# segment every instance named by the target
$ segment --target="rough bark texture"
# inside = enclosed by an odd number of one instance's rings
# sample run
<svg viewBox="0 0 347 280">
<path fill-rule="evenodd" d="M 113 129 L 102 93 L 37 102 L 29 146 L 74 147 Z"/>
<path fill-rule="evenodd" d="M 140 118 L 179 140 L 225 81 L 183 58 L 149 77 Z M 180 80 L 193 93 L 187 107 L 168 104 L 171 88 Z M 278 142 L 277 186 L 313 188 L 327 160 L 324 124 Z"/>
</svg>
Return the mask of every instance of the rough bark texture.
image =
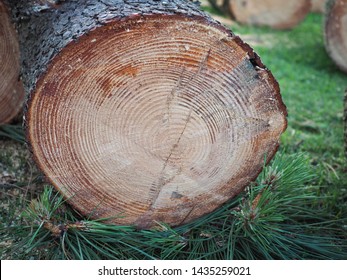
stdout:
<svg viewBox="0 0 347 280">
<path fill-rule="evenodd" d="M 310 0 L 299 0 L 301 1 L 293 0 L 261 0 L 263 1 L 255 0 L 229 0 L 230 13 L 235 20 L 241 23 L 250 25 L 261 26 L 268 26 L 277 29 L 289 29 L 294 27 L 302 21 L 310 10 L 311 6 Z"/>
<path fill-rule="evenodd" d="M 332 59 L 341 70 L 347 73 L 347 0 L 331 0 L 333 1 L 328 1 L 327 5 L 325 25 L 325 43 L 326 49 L 328 53 Z"/>
<path fill-rule="evenodd" d="M 46 69 L 54 56 L 70 43 L 75 41 L 81 36 L 96 28 L 101 27 L 106 24 L 109 20 L 122 19 L 139 15 L 173 15 L 181 13 L 185 13 L 187 17 L 198 16 L 203 16 L 204 14 L 194 2 L 177 1 L 135 0 L 125 1 L 121 0 L 75 1 L 77 0 L 57 1 L 55 5 L 47 5 L 51 1 L 19 0 L 12 0 L 7 2 L 11 9 L 13 18 L 20 32 L 20 40 L 22 56 L 22 65 L 23 79 L 26 92 L 32 92 L 35 86 L 37 80 Z M 209 22 L 214 22 L 210 18 Z M 31 50 L 35 50 L 34 55 Z"/>
<path fill-rule="evenodd" d="M 231 32 L 213 20 L 192 3 L 178 0 L 152 1 L 71 0 L 60 4 L 34 7 L 29 1 L 12 1 L 12 11 L 19 30 L 23 53 L 22 59 L 24 84 L 29 97 L 26 115 L 27 137 L 37 163 L 56 188 L 69 198 L 69 202 L 82 213 L 97 218 L 113 217 L 109 222 L 120 224 L 134 224 L 142 228 L 150 227 L 157 221 L 177 225 L 188 222 L 213 210 L 243 190 L 261 171 L 265 157 L 269 160 L 277 150 L 280 135 L 286 127 L 286 109 L 281 99 L 277 82 L 252 49 Z"/>
<path fill-rule="evenodd" d="M 317 13 L 324 13 L 327 0 L 311 0 L 311 11 Z"/>
<path fill-rule="evenodd" d="M 0 1 L 0 125 L 11 121 L 19 112 L 23 106 L 24 98 L 24 91 L 19 77 L 20 73 L 19 58 L 20 58 L 18 40 L 15 29 L 11 22 L 7 8 L 4 3 Z"/>
</svg>

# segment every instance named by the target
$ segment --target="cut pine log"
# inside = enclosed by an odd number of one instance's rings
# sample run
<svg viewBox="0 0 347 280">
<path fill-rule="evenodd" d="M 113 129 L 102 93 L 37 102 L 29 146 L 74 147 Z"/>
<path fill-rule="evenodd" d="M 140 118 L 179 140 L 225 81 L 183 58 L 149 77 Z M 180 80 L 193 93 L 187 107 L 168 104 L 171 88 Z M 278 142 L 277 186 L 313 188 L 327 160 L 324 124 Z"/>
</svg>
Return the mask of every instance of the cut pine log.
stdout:
<svg viewBox="0 0 347 280">
<path fill-rule="evenodd" d="M 176 0 L 152 1 L 72 0 L 40 12 L 35 12 L 25 0 L 12 5 L 13 13 L 19 27 L 21 44 L 23 48 L 23 80 L 29 96 L 26 115 L 27 138 L 37 164 L 56 188 L 66 196 L 74 207 L 83 214 L 98 218 L 110 218 L 108 222 L 118 224 L 133 224 L 140 228 L 152 227 L 158 221 L 174 226 L 187 223 L 215 209 L 242 191 L 261 171 L 265 158 L 269 161 L 277 149 L 280 135 L 286 129 L 286 109 L 281 99 L 277 82 L 250 47 L 230 31 L 213 20 L 194 3 Z"/>
<path fill-rule="evenodd" d="M 311 0 L 311 11 L 317 13 L 324 13 L 327 0 Z"/>
<path fill-rule="evenodd" d="M 343 71 L 347 73 L 347 15 L 347 0 L 330 0 L 327 4 L 326 16 L 325 23 L 325 44 L 327 52 L 338 67 Z"/>
<path fill-rule="evenodd" d="M 19 78 L 20 74 L 20 57 L 18 40 L 16 31 L 11 21 L 7 8 L 4 3 L 0 1 L 0 125 L 9 122 L 21 111 L 24 100 L 24 90 L 21 82 Z"/>
<path fill-rule="evenodd" d="M 230 13 L 234 20 L 243 24 L 258 26 L 267 26 L 276 29 L 291 29 L 300 23 L 310 11 L 311 5 L 310 0 L 261 0 L 263 1 L 255 0 L 229 0 L 229 5 Z"/>
</svg>

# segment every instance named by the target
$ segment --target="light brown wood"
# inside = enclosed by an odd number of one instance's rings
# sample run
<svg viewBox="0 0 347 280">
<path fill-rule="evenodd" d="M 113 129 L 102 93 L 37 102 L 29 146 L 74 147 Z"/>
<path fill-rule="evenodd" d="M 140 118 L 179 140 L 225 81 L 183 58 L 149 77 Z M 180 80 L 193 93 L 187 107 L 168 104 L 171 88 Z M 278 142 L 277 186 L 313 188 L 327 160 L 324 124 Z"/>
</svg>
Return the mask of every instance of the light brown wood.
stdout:
<svg viewBox="0 0 347 280">
<path fill-rule="evenodd" d="M 161 12 L 154 15 L 132 15 L 121 20 L 116 17 L 82 35 L 65 46 L 50 62 L 45 72 L 41 75 L 29 100 L 26 118 L 28 141 L 37 163 L 55 187 L 61 191 L 76 210 L 94 218 L 111 218 L 108 222 L 118 224 L 133 224 L 140 228 L 148 228 L 162 222 L 175 226 L 189 222 L 212 211 L 239 193 L 261 172 L 265 159 L 270 160 L 278 148 L 280 135 L 286 128 L 286 109 L 281 99 L 277 82 L 250 47 L 228 30 L 205 15 L 190 11 L 186 15 Z M 174 0 L 182 8 L 188 2 Z M 74 10 L 63 5 L 59 9 Z"/>
<path fill-rule="evenodd" d="M 334 0 L 328 2 L 326 14 L 325 27 L 325 45 L 328 53 L 337 66 L 343 71 L 347 73 L 347 0 Z"/>
<path fill-rule="evenodd" d="M 311 0 L 311 11 L 313 12 L 320 13 L 324 13 L 327 0 Z"/>
<path fill-rule="evenodd" d="M 277 29 L 289 29 L 294 27 L 302 21 L 310 10 L 311 4 L 310 0 L 261 0 L 263 1 L 255 0 L 229 0 L 230 13 L 235 20 L 243 24 L 259 26 L 268 26 Z"/>
<path fill-rule="evenodd" d="M 6 6 L 0 0 L 0 125 L 9 122 L 18 114 L 22 107 L 24 100 L 24 92 L 22 84 L 19 80 L 20 70 L 19 62 L 20 58 L 18 40 L 14 27 L 11 22 Z"/>
</svg>

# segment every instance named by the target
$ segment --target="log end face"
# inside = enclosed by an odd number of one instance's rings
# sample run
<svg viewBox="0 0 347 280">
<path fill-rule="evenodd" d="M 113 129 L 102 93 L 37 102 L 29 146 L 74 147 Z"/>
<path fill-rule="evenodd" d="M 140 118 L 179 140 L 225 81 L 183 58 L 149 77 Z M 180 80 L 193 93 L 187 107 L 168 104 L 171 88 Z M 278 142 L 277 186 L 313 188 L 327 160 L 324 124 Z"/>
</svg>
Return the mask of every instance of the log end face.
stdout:
<svg viewBox="0 0 347 280">
<path fill-rule="evenodd" d="M 301 22 L 310 11 L 311 7 L 311 0 L 294 1 L 278 0 L 267 0 L 263 1 L 253 0 L 234 0 L 229 2 L 230 12 L 235 20 L 243 24 L 258 26 L 267 26 L 276 29 L 291 29 Z"/>
<path fill-rule="evenodd" d="M 336 65 L 343 71 L 347 73 L 347 0 L 341 0 L 339 1 L 329 1 L 327 7 L 325 25 L 325 32 L 324 34 L 325 44 L 327 52 Z"/>
<path fill-rule="evenodd" d="M 0 59 L 1 63 L 0 72 L 0 125 L 9 122 L 19 113 L 22 108 L 24 100 L 24 89 L 19 77 L 20 73 L 20 67 L 19 63 L 20 58 L 17 34 L 14 27 L 11 22 L 6 8 L 4 4 L 0 1 Z"/>
<path fill-rule="evenodd" d="M 277 82 L 249 47 L 225 29 L 201 18 L 177 16 L 148 16 L 110 22 L 71 44 L 58 55 L 41 78 L 30 100 L 27 113 L 28 138 L 37 163 L 52 182 L 69 200 L 72 205 L 85 215 L 92 213 L 95 218 L 113 217 L 108 222 L 120 224 L 134 224 L 140 228 L 148 228 L 161 221 L 174 226 L 185 223 L 212 211 L 244 189 L 261 171 L 265 156 L 272 157 L 277 149 L 279 138 L 286 126 L 286 109 L 281 99 Z"/>
</svg>

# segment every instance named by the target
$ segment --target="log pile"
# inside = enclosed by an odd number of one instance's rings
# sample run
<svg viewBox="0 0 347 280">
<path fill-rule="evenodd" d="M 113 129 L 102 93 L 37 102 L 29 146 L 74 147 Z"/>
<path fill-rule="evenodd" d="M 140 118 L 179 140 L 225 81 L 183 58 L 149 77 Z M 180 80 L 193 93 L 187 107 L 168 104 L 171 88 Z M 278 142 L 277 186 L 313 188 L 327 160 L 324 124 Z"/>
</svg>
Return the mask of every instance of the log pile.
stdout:
<svg viewBox="0 0 347 280">
<path fill-rule="evenodd" d="M 311 7 L 311 0 L 303 0 L 299 1 L 293 0 L 261 0 L 263 1 L 255 0 L 209 0 L 212 6 L 225 14 L 229 15 L 234 20 L 242 24 L 257 26 L 267 26 L 276 29 L 291 29 L 300 23 L 310 11 Z"/>
<path fill-rule="evenodd" d="M 11 121 L 21 110 L 24 99 L 24 92 L 22 84 L 20 80 L 19 49 L 17 34 L 9 16 L 8 10 L 4 3 L 0 1 L 0 68 L 0 125 Z"/>
<path fill-rule="evenodd" d="M 294 27 L 300 23 L 306 16 L 310 10 L 311 6 L 310 0 L 302 0 L 298 1 L 282 0 L 229 0 L 229 4 L 230 12 L 233 18 L 240 23 L 257 26 L 267 26 L 276 29 L 289 29 Z"/>
<path fill-rule="evenodd" d="M 192 2 L 177 0 L 155 1 L 73 0 L 37 7 L 37 1 L 9 1 L 19 35 L 22 54 L 23 81 L 28 98 L 25 124 L 29 144 L 38 165 L 52 183 L 80 213 L 97 218 L 111 218 L 108 222 L 119 224 L 133 224 L 140 228 L 152 227 L 157 220 L 174 226 L 186 223 L 212 211 L 243 190 L 261 171 L 265 158 L 269 161 L 277 150 L 280 135 L 286 129 L 286 108 L 282 102 L 277 81 L 249 46 L 231 32 L 204 13 Z"/>
<path fill-rule="evenodd" d="M 327 0 L 311 0 L 311 11 L 317 13 L 324 13 Z"/>
<path fill-rule="evenodd" d="M 327 7 L 325 19 L 325 44 L 327 52 L 338 67 L 343 71 L 347 73 L 347 15 L 347 0 L 331 0 L 327 2 Z"/>
</svg>

